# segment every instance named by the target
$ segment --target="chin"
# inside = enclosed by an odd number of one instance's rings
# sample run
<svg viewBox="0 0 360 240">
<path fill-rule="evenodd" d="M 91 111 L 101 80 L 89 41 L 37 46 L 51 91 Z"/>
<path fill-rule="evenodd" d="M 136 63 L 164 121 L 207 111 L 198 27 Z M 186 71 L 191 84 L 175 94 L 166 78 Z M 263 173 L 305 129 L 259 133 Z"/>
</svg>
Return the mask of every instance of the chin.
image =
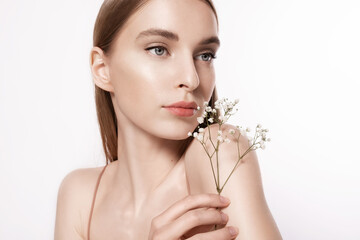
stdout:
<svg viewBox="0 0 360 240">
<path fill-rule="evenodd" d="M 188 138 L 188 132 L 193 132 L 197 125 L 197 123 L 187 123 L 183 122 L 178 123 L 174 123 L 174 121 L 172 121 L 163 124 L 159 127 L 160 131 L 158 136 L 165 139 L 178 140 L 184 140 Z"/>
</svg>

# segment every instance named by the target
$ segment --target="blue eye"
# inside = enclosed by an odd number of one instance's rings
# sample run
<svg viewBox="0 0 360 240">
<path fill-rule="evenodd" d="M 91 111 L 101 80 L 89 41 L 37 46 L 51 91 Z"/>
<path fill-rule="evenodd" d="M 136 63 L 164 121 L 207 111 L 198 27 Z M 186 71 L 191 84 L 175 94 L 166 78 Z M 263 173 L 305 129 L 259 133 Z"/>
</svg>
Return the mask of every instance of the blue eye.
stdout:
<svg viewBox="0 0 360 240">
<path fill-rule="evenodd" d="M 157 51 L 155 50 L 155 55 L 159 56 L 163 56 L 162 55 L 161 53 L 165 50 L 167 50 L 163 47 L 159 46 L 153 46 L 155 47 L 146 48 L 148 49 L 145 49 L 149 51 L 155 49 L 159 50 L 161 51 Z M 156 54 L 159 53 L 160 53 L 160 55 Z"/>
<path fill-rule="evenodd" d="M 214 53 L 210 52 L 206 52 L 208 53 L 201 54 L 200 56 L 209 56 L 212 58 L 209 60 L 205 60 L 206 62 L 210 62 L 212 60 L 217 58 Z"/>
</svg>

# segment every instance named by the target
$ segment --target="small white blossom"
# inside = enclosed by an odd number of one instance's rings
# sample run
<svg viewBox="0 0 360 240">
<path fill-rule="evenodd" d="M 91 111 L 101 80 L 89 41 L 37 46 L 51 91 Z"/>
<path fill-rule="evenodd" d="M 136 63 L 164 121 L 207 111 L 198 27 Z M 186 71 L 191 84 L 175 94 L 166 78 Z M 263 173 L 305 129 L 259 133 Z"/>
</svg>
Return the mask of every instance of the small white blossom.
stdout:
<svg viewBox="0 0 360 240">
<path fill-rule="evenodd" d="M 230 143 L 230 139 L 226 138 L 225 141 L 226 143 Z"/>
<path fill-rule="evenodd" d="M 205 107 L 208 106 L 208 102 L 204 102 L 204 105 Z"/>
<path fill-rule="evenodd" d="M 199 128 L 198 132 L 200 133 L 204 132 L 204 128 Z"/>
<path fill-rule="evenodd" d="M 222 130 L 218 130 L 218 136 L 222 135 Z"/>
<path fill-rule="evenodd" d="M 208 121 L 211 123 L 213 123 L 213 118 L 209 118 Z"/>
<path fill-rule="evenodd" d="M 200 110 L 200 106 L 197 106 L 197 110 Z"/>
<path fill-rule="evenodd" d="M 235 130 L 234 129 L 230 129 L 229 132 L 232 136 L 235 132 Z"/>
<path fill-rule="evenodd" d="M 204 118 L 202 117 L 198 117 L 197 120 L 199 124 L 200 122 L 200 124 L 204 122 Z"/>
<path fill-rule="evenodd" d="M 217 139 L 218 141 L 223 142 L 223 140 L 222 136 L 218 136 Z"/>
<path fill-rule="evenodd" d="M 267 138 L 266 141 L 269 142 L 271 141 L 271 138 Z"/>
<path fill-rule="evenodd" d="M 205 112 L 211 112 L 212 110 L 213 109 L 209 106 L 208 107 L 207 106 L 205 110 L 207 111 Z"/>
<path fill-rule="evenodd" d="M 198 133 L 196 132 L 194 132 L 193 135 L 193 137 L 197 137 Z"/>
<path fill-rule="evenodd" d="M 188 132 L 187 136 L 188 134 L 188 136 L 192 136 L 192 132 Z"/>
<path fill-rule="evenodd" d="M 203 137 L 204 137 L 202 133 L 201 133 L 197 135 L 197 139 L 200 141 L 203 141 Z"/>
<path fill-rule="evenodd" d="M 246 132 L 250 132 L 251 130 L 248 126 L 246 129 Z"/>
</svg>

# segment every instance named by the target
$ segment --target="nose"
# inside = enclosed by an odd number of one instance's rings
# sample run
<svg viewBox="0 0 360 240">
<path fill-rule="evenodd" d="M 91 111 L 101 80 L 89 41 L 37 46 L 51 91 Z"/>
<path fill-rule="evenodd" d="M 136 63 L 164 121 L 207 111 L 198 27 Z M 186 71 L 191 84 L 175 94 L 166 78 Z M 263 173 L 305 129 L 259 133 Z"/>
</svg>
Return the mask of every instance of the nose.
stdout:
<svg viewBox="0 0 360 240">
<path fill-rule="evenodd" d="M 178 68 L 180 72 L 176 78 L 178 80 L 175 87 L 185 88 L 186 90 L 190 92 L 197 88 L 198 87 L 200 82 L 198 74 L 194 61 L 193 57 L 192 56 L 190 57 L 186 57 L 186 60 L 182 59 L 180 64 L 179 65 L 183 67 Z"/>
</svg>

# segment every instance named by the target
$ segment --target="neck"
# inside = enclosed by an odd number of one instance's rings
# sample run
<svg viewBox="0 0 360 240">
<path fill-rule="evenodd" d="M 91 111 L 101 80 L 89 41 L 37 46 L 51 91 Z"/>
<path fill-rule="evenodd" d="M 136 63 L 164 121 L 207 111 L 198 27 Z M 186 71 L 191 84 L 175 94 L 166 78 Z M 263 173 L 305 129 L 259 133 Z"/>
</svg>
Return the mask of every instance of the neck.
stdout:
<svg viewBox="0 0 360 240">
<path fill-rule="evenodd" d="M 120 184 L 122 193 L 129 201 L 129 203 L 132 207 L 135 215 L 139 212 L 148 198 L 166 179 L 181 157 L 179 151 L 184 141 L 174 140 L 170 140 L 157 137 L 128 122 L 117 127 L 120 129 L 118 137 L 118 158 L 116 170 L 116 182 Z"/>
</svg>

